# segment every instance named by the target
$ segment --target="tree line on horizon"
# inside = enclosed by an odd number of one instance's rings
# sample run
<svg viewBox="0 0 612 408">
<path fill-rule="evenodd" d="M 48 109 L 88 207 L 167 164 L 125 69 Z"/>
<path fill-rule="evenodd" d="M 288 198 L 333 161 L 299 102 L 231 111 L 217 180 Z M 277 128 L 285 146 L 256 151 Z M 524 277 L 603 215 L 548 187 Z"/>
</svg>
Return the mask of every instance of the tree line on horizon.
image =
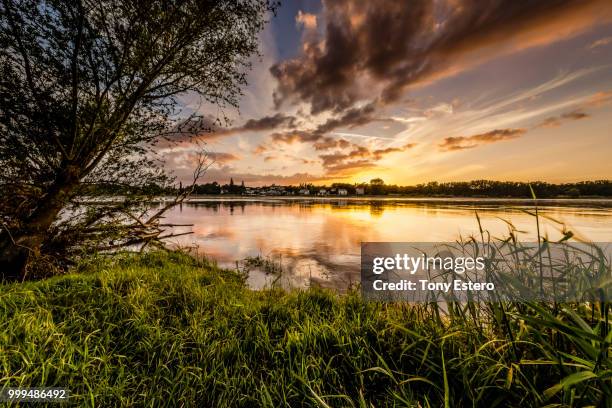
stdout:
<svg viewBox="0 0 612 408">
<path fill-rule="evenodd" d="M 301 190 L 307 189 L 312 196 L 322 189 L 329 191 L 333 189 L 345 189 L 349 195 L 357 195 L 357 189 L 363 189 L 363 195 L 441 196 L 476 197 L 498 197 L 531 198 L 530 186 L 538 198 L 565 197 L 612 197 L 612 180 L 583 181 L 579 182 L 558 184 L 539 181 L 533 182 L 523 182 L 480 180 L 475 180 L 463 182 L 431 182 L 412 185 L 398 185 L 386 184 L 379 179 L 375 179 L 369 183 L 334 183 L 330 185 L 317 185 L 310 183 L 283 186 L 275 185 L 256 187 L 261 190 L 282 187 L 287 194 L 299 194 Z M 246 193 L 247 188 L 243 182 L 235 184 L 232 178 L 228 184 L 221 184 L 216 181 L 193 185 L 193 195 L 217 195 L 222 193 L 240 195 Z M 129 192 L 151 195 L 177 194 L 183 188 L 180 184 L 176 186 L 161 186 L 154 184 L 149 184 L 136 191 Z M 127 193 L 113 185 L 108 186 L 97 185 L 89 192 L 93 195 L 118 194 Z"/>
</svg>

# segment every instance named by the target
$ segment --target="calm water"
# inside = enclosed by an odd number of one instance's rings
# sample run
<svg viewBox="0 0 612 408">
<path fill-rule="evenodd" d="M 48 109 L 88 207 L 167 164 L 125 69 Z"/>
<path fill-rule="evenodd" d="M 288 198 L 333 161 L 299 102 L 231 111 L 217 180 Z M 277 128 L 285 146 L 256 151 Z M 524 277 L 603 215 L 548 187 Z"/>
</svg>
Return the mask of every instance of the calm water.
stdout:
<svg viewBox="0 0 612 408">
<path fill-rule="evenodd" d="M 494 238 L 507 236 L 510 221 L 519 232 L 519 238 L 525 241 L 536 240 L 536 219 L 523 211 L 532 209 L 526 201 L 505 202 L 486 200 L 429 200 L 425 202 L 415 200 L 389 199 L 374 200 L 332 199 L 263 199 L 197 199 L 174 209 L 168 214 L 167 221 L 178 224 L 193 224 L 193 234 L 176 238 L 171 242 L 184 246 L 197 246 L 198 250 L 224 266 L 236 268 L 236 262 L 248 257 L 263 256 L 283 266 L 282 285 L 302 287 L 314 284 L 342 289 L 359 280 L 360 243 L 367 241 L 405 241 L 422 242 L 453 241 L 462 236 L 479 235 L 476 212 L 483 226 Z M 595 242 L 612 242 L 612 200 L 573 201 L 570 207 L 566 202 L 553 200 L 540 207 L 542 233 L 553 239 L 559 239 L 564 226 L 580 237 Z M 270 283 L 275 277 L 258 270 L 251 270 L 248 284 L 256 288 Z M 188 231 L 190 227 L 176 228 L 175 232 Z"/>
</svg>

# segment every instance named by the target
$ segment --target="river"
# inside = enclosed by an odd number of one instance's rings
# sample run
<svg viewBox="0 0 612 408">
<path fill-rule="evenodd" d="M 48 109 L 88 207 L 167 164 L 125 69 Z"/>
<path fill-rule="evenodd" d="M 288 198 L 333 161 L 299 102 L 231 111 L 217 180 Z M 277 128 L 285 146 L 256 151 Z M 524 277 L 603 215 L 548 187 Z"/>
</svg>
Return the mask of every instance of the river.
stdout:
<svg viewBox="0 0 612 408">
<path fill-rule="evenodd" d="M 519 238 L 525 242 L 537 240 L 535 218 L 527 212 L 535 210 L 530 200 L 454 199 L 414 199 L 386 198 L 382 199 L 282 198 L 263 197 L 259 198 L 194 198 L 168 212 L 166 221 L 177 224 L 193 224 L 192 234 L 175 238 L 169 243 L 184 247 L 189 246 L 225 267 L 236 268 L 236 262 L 246 258 L 259 256 L 281 266 L 283 271 L 281 280 L 282 286 L 305 287 L 315 284 L 342 290 L 359 281 L 360 243 L 375 241 L 419 242 L 442 242 L 455 241 L 461 237 L 480 236 L 477 213 L 483 228 L 495 238 L 507 237 L 511 222 Z M 577 238 L 595 242 L 612 242 L 612 200 L 543 200 L 539 202 L 540 225 L 541 233 L 553 240 L 561 238 L 563 229 L 572 231 Z M 248 282 L 251 287 L 258 288 L 268 285 L 278 277 L 257 268 L 250 268 Z M 189 231 L 189 227 L 176 227 L 174 232 Z M 238 262 L 238 268 L 244 268 L 244 262 Z"/>
</svg>

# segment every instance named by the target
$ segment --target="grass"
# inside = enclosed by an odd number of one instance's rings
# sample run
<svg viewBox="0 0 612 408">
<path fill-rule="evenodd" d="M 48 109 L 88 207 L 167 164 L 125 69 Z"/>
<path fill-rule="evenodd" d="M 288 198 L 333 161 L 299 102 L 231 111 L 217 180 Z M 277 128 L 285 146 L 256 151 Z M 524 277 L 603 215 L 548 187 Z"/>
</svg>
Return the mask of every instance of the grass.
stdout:
<svg viewBox="0 0 612 408">
<path fill-rule="evenodd" d="M 68 386 L 74 406 L 198 406 L 205 407 L 300 406 L 365 407 L 418 406 L 423 407 L 494 406 L 612 406 L 612 372 L 609 306 L 605 301 L 567 304 L 493 302 L 453 304 L 445 311 L 436 304 L 415 305 L 367 302 L 356 292 L 340 295 L 321 289 L 285 292 L 281 290 L 253 291 L 246 289 L 243 276 L 177 252 L 155 252 L 142 255 L 118 254 L 111 258 L 96 258 L 81 266 L 78 273 L 25 284 L 11 284 L 0 287 L 0 386 Z"/>
</svg>

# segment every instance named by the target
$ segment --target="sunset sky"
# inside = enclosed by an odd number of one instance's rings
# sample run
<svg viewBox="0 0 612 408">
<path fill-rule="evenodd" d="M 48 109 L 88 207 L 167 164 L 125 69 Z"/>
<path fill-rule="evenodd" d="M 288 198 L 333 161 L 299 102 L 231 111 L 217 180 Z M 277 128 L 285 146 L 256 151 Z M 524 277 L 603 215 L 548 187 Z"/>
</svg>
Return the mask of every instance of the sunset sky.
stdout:
<svg viewBox="0 0 612 408">
<path fill-rule="evenodd" d="M 256 58 L 238 110 L 213 108 L 188 95 L 180 100 L 187 113 L 195 111 L 213 118 L 225 114 L 233 120 L 228 127 L 200 136 L 216 161 L 203 180 L 227 183 L 231 177 L 248 185 L 348 182 L 363 182 L 379 176 L 388 184 L 413 184 L 430 181 L 451 181 L 483 179 L 560 182 L 612 178 L 612 1 L 512 0 L 458 0 L 404 1 L 314 0 L 310 1 L 286 1 L 261 35 L 261 58 Z M 194 142 L 183 142 L 160 151 L 179 178 L 187 178 L 193 163 Z"/>
</svg>

